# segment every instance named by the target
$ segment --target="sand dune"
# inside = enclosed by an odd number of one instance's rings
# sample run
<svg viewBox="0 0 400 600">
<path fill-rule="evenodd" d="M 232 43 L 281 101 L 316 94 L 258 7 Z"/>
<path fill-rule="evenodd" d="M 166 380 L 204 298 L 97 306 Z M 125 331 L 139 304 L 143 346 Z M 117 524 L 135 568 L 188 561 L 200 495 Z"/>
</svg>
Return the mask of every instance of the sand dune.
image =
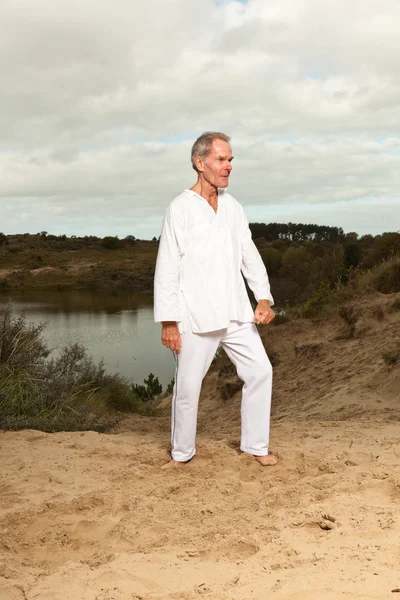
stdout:
<svg viewBox="0 0 400 600">
<path fill-rule="evenodd" d="M 91 432 L 47 434 L 35 431 L 3 432 L 0 437 L 2 460 L 0 496 L 0 600 L 193 600 L 201 597 L 208 600 L 378 600 L 395 597 L 400 587 L 400 424 L 400 364 L 388 369 L 382 359 L 382 352 L 392 349 L 400 341 L 400 313 L 392 308 L 395 296 L 370 296 L 352 305 L 358 316 L 352 332 L 339 316 L 325 321 L 300 321 L 265 330 L 264 337 L 275 366 L 272 447 L 281 459 L 277 468 L 263 469 L 254 459 L 238 452 L 240 391 L 233 371 L 227 364 L 208 374 L 202 395 L 196 458 L 183 469 L 165 473 L 159 468 L 168 456 L 169 431 L 167 414 L 158 418 L 128 417 L 116 435 L 102 435 Z"/>
</svg>

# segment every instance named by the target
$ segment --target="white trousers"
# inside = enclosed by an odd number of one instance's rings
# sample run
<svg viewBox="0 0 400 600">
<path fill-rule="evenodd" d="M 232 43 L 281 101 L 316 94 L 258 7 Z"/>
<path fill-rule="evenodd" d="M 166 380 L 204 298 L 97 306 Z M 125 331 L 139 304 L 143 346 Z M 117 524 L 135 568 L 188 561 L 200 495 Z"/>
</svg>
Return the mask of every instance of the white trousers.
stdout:
<svg viewBox="0 0 400 600">
<path fill-rule="evenodd" d="M 217 349 L 220 343 L 236 368 L 238 375 L 243 382 L 241 410 L 241 450 L 254 455 L 261 456 L 268 454 L 272 381 L 272 367 L 254 323 L 231 322 L 228 328 L 208 333 L 195 333 L 188 331 L 181 334 L 182 345 L 180 353 L 175 355 L 176 364 L 175 381 L 172 404 L 172 420 L 171 427 L 172 459 L 184 462 L 190 460 L 196 453 L 195 444 L 198 404 L 203 379 L 207 372 L 215 355 Z"/>
</svg>

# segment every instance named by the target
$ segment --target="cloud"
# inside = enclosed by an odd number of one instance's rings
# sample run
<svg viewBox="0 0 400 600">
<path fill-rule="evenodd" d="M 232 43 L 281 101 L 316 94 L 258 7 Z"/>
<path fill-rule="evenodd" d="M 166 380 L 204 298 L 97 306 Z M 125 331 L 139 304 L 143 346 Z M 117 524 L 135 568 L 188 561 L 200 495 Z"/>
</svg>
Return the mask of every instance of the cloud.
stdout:
<svg viewBox="0 0 400 600">
<path fill-rule="evenodd" d="M 400 56 L 397 50 L 400 8 L 397 0 L 360 2 L 328 1 L 256 0 L 191 3 L 184 0 L 119 2 L 86 0 L 82 2 L 3 0 L 0 12 L 4 32 L 0 57 L 0 131 L 0 176 L 1 182 L 0 231 L 53 231 L 57 233 L 133 235 L 151 237 L 158 234 L 165 206 L 177 193 L 194 182 L 189 160 L 191 142 L 204 130 L 217 129 L 231 133 L 235 157 L 231 191 L 243 202 L 249 215 L 282 214 L 288 220 L 309 221 L 321 205 L 335 207 L 325 213 L 331 224 L 342 225 L 341 217 L 356 231 L 361 212 L 349 216 L 345 203 L 361 203 L 365 208 L 362 225 L 374 232 L 393 228 L 399 196 L 400 124 Z M 383 205 L 390 207 L 382 220 L 375 217 Z"/>
</svg>

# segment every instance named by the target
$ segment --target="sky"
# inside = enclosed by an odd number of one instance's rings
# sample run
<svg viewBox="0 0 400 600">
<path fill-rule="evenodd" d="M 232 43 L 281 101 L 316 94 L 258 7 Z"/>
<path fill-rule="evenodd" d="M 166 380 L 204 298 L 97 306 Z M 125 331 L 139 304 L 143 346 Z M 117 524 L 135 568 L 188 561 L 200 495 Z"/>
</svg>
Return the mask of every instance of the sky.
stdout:
<svg viewBox="0 0 400 600">
<path fill-rule="evenodd" d="M 229 190 L 243 205 L 250 221 L 315 223 L 336 226 L 362 234 L 400 230 L 400 1 L 388 0 L 122 0 L 1 0 L 0 16 L 0 231 L 7 234 L 45 231 L 58 235 L 132 235 L 145 240 L 159 235 L 165 210 L 170 201 L 197 180 L 190 162 L 190 150 L 195 138 L 207 129 L 231 134 L 234 158 Z"/>
</svg>

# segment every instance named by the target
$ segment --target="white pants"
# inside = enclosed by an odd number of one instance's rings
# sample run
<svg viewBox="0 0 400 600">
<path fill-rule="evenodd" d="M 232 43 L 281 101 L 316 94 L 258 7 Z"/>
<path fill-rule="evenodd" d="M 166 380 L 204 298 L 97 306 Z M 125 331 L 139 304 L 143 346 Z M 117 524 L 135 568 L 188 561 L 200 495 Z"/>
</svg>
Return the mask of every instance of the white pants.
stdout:
<svg viewBox="0 0 400 600">
<path fill-rule="evenodd" d="M 198 404 L 202 381 L 208 370 L 217 350 L 220 343 L 236 367 L 238 375 L 243 382 L 241 410 L 241 440 L 240 449 L 245 452 L 259 456 L 268 454 L 272 381 L 272 368 L 254 323 L 231 322 L 229 328 L 209 333 L 194 333 L 190 331 L 181 334 L 182 344 L 180 354 L 175 354 L 176 364 L 175 382 L 172 405 L 171 441 L 172 445 L 172 458 L 182 462 L 190 460 L 196 453 L 195 444 Z"/>
</svg>

